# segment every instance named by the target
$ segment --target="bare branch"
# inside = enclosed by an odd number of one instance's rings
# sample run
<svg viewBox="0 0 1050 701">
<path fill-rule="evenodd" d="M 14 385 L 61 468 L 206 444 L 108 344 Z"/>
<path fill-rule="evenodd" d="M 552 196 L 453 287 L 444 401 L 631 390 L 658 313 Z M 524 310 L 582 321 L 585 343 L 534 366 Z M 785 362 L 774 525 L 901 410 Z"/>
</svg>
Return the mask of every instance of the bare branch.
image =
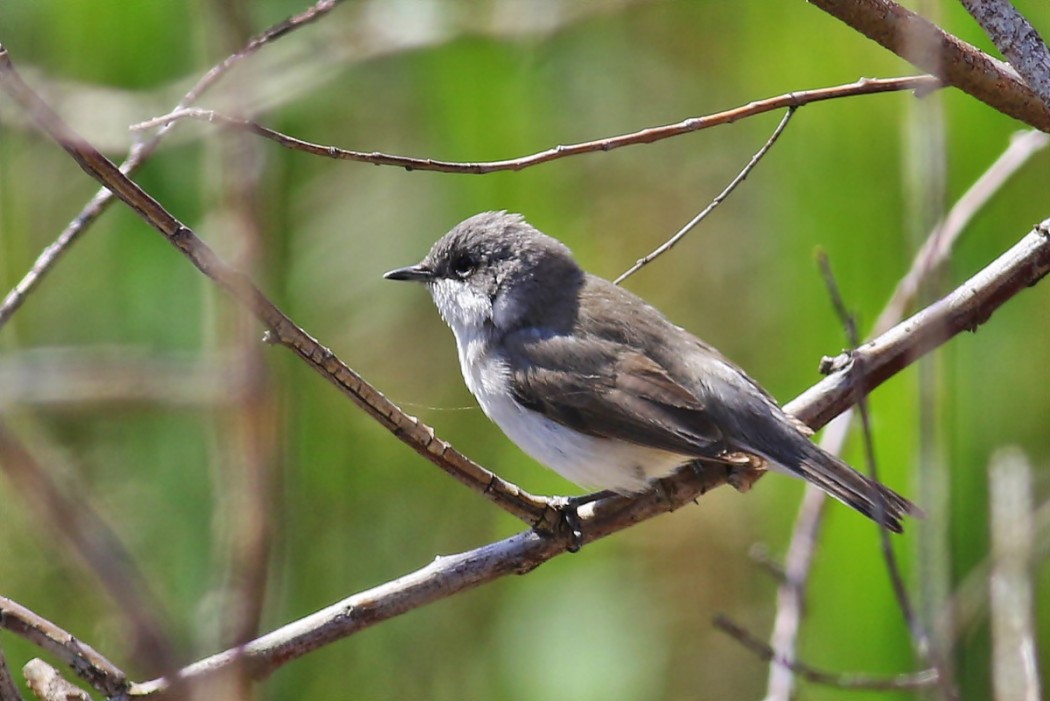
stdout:
<svg viewBox="0 0 1050 701">
<path fill-rule="evenodd" d="M 989 266 L 951 293 L 875 339 L 864 344 L 852 352 L 823 360 L 823 370 L 834 372 L 798 398 L 808 404 L 812 398 L 815 403 L 813 416 L 806 419 L 810 425 L 822 425 L 842 410 L 820 397 L 832 387 L 847 391 L 855 384 L 860 392 L 867 393 L 917 358 L 962 331 L 974 331 L 989 318 L 990 314 L 1010 297 L 1045 276 L 1050 270 L 1050 219 L 1042 223 Z M 862 375 L 855 360 L 859 360 L 865 371 Z"/>
<path fill-rule="evenodd" d="M 671 249 L 729 196 L 773 146 L 786 128 L 797 107 L 789 107 L 785 114 L 772 134 L 766 142 L 737 175 L 714 199 L 711 203 L 675 234 L 663 244 L 639 260 L 615 280 L 614 284 L 618 285 L 640 269 Z"/>
<path fill-rule="evenodd" d="M 203 273 L 247 308 L 268 330 L 268 340 L 288 347 L 389 431 L 454 478 L 528 524 L 552 530 L 560 525 L 560 520 L 546 500 L 534 496 L 488 471 L 436 436 L 432 428 L 403 412 L 353 370 L 293 322 L 259 291 L 245 274 L 222 261 L 204 242 L 86 141 L 77 135 L 22 80 L 11 63 L 7 50 L 0 46 L 0 84 L 29 114 L 38 128 L 55 140 L 83 170 L 108 188 L 159 232 Z"/>
<path fill-rule="evenodd" d="M 908 272 L 901 280 L 874 325 L 874 334 L 882 333 L 900 321 L 917 295 L 922 281 L 946 260 L 956 242 L 972 219 L 1003 186 L 1008 179 L 1034 155 L 1050 144 L 1050 136 L 1042 132 L 1033 130 L 1015 134 L 1006 150 L 999 157 L 959 199 L 944 218 L 931 232 L 916 255 Z"/>
<path fill-rule="evenodd" d="M 925 688 L 937 683 L 937 672 L 931 669 L 911 674 L 906 674 L 889 677 L 877 677 L 863 674 L 826 672 L 779 655 L 769 646 L 742 627 L 723 615 L 714 618 L 715 626 L 738 641 L 746 648 L 763 660 L 785 667 L 813 683 L 845 689 L 888 690 L 900 690 Z"/>
<path fill-rule="evenodd" d="M 111 698 L 120 696 L 129 688 L 125 673 L 90 646 L 80 641 L 73 635 L 21 605 L 5 597 L 0 596 L 0 627 L 17 634 L 62 660 L 94 688 Z"/>
<path fill-rule="evenodd" d="M 1050 110 L 1009 66 L 985 54 L 975 47 L 947 33 L 928 20 L 890 0 L 810 0 L 813 4 L 839 19 L 921 69 L 937 75 L 946 84 L 960 89 L 995 109 L 1042 131 L 1050 131 Z"/>
<path fill-rule="evenodd" d="M 317 0 L 313 5 L 301 12 L 272 25 L 250 39 L 242 49 L 230 55 L 203 75 L 173 110 L 180 110 L 195 102 L 200 96 L 232 68 L 239 63 L 253 55 L 266 45 L 292 32 L 319 20 L 333 10 L 342 0 Z M 159 132 L 150 142 L 156 142 L 163 135 Z"/>
<path fill-rule="evenodd" d="M 113 200 L 113 194 L 108 188 L 102 188 L 60 234 L 58 238 L 41 252 L 30 270 L 0 304 L 0 328 L 2 328 L 65 253 L 86 229 L 106 210 Z M 256 52 L 265 45 L 320 18 L 332 10 L 341 0 L 319 0 L 315 4 L 303 12 L 277 23 L 250 40 L 244 48 L 228 57 L 208 71 L 179 102 L 174 109 L 183 109 L 191 104 L 233 67 Z M 119 169 L 126 175 L 131 175 L 148 160 L 166 134 L 170 131 L 170 127 L 164 127 L 149 139 L 135 144 Z"/>
<path fill-rule="evenodd" d="M 1050 107 L 1050 52 L 1038 32 L 1008 0 L 962 0 L 963 5 L 982 27 L 989 37 L 1027 84 L 1040 98 L 1045 106 Z"/>
<path fill-rule="evenodd" d="M 183 109 L 132 127 L 141 130 L 159 125 L 169 126 L 178 120 L 193 119 L 251 132 L 289 149 L 323 157 L 399 167 L 409 170 L 431 171 L 464 174 L 484 174 L 502 171 L 517 171 L 543 163 L 587 153 L 604 152 L 627 146 L 651 143 L 712 127 L 734 122 L 744 118 L 780 109 L 795 108 L 815 102 L 858 95 L 911 90 L 922 96 L 940 87 L 941 83 L 930 75 L 887 79 L 862 79 L 854 83 L 826 88 L 794 92 L 753 102 L 740 107 L 706 116 L 690 118 L 677 123 L 587 142 L 558 146 L 533 154 L 511 159 L 486 162 L 456 162 L 350 150 L 308 142 L 273 130 L 251 120 L 229 116 L 203 109 Z"/>
</svg>

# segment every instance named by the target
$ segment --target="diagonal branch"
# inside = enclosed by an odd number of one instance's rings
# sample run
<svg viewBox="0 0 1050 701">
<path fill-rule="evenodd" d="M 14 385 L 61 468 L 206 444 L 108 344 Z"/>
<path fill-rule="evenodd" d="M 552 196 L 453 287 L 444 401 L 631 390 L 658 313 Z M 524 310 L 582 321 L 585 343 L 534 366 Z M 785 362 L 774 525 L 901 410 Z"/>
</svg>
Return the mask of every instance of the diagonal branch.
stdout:
<svg viewBox="0 0 1050 701">
<path fill-rule="evenodd" d="M 121 696 L 129 685 L 124 672 L 90 646 L 48 620 L 8 598 L 0 596 L 0 627 L 19 635 L 59 658 L 85 680 L 108 697 Z"/>
<path fill-rule="evenodd" d="M 0 304 L 0 329 L 4 326 L 64 254 L 88 227 L 102 215 L 115 198 L 108 188 L 102 188 L 60 234 L 56 240 L 42 251 L 30 270 Z M 176 106 L 175 110 L 185 109 L 232 68 L 267 44 L 297 29 L 315 21 L 331 11 L 341 0 L 319 0 L 311 7 L 268 28 L 251 39 L 242 49 L 228 57 L 205 73 Z M 170 129 L 166 125 L 149 139 L 135 143 L 120 169 L 125 175 L 131 175 L 147 161 Z"/>
<path fill-rule="evenodd" d="M 1025 164 L 1034 154 L 1048 145 L 1050 138 L 1043 132 L 1031 130 L 1014 135 L 1003 153 L 960 198 L 941 222 L 931 231 L 872 328 L 875 335 L 884 333 L 901 320 L 916 296 L 920 285 L 930 272 L 944 263 L 956 242 L 972 218 L 1017 170 Z M 797 638 L 800 628 L 806 581 L 811 566 L 817 536 L 827 499 L 824 493 L 809 484 L 798 513 L 784 565 L 785 578 L 778 588 L 775 620 L 771 637 L 771 648 L 785 659 L 794 659 Z M 790 667 L 772 664 L 767 687 L 766 701 L 785 701 L 794 695 L 794 672 Z M 837 417 L 825 431 L 821 446 L 836 454 L 845 438 L 852 412 L 848 411 Z M 840 429 L 832 433 L 832 426 Z"/>
<path fill-rule="evenodd" d="M 931 271 L 939 267 L 946 261 L 956 242 L 972 219 L 1017 171 L 1035 154 L 1050 145 L 1050 136 L 1043 132 L 1030 130 L 1014 134 L 1007 148 L 996 160 L 960 198 L 943 219 L 931 231 L 915 256 L 908 272 L 898 283 L 895 290 L 874 324 L 874 334 L 883 333 L 904 317 L 905 312 L 917 297 L 921 285 Z"/>
<path fill-rule="evenodd" d="M 1050 53 L 1045 42 L 1028 20 L 1007 0 L 961 0 L 968 12 L 977 20 L 996 46 L 1046 106 L 1050 109 Z"/>
<path fill-rule="evenodd" d="M 809 408 L 810 413 L 804 418 L 808 424 L 823 425 L 844 409 L 832 398 L 837 395 L 829 390 L 853 391 L 866 394 L 918 358 L 962 331 L 974 331 L 990 317 L 991 313 L 1023 288 L 1035 284 L 1050 271 L 1050 220 L 1046 220 L 993 263 L 950 294 L 853 351 L 822 361 L 823 369 L 833 371 L 829 376 L 805 392 L 796 400 Z M 863 376 L 857 371 L 861 364 L 865 370 Z"/>
<path fill-rule="evenodd" d="M 5 48 L 0 44 L 0 86 L 26 110 L 38 128 L 57 142 L 83 170 L 106 187 L 160 233 L 203 273 L 245 306 L 268 329 L 267 340 L 288 347 L 384 427 L 423 456 L 471 489 L 484 495 L 503 509 L 532 526 L 541 526 L 549 530 L 557 527 L 560 521 L 545 499 L 536 497 L 491 473 L 436 436 L 432 428 L 405 413 L 315 339 L 294 323 L 253 285 L 248 276 L 225 263 L 193 232 L 123 173 L 110 161 L 71 129 L 18 75 Z"/>
<path fill-rule="evenodd" d="M 989 56 L 973 46 L 944 31 L 928 20 L 890 0 L 809 0 L 812 4 L 829 13 L 921 69 L 937 75 L 945 84 L 958 88 L 999 111 L 1043 131 L 1050 131 L 1050 110 L 1009 66 Z"/>
</svg>

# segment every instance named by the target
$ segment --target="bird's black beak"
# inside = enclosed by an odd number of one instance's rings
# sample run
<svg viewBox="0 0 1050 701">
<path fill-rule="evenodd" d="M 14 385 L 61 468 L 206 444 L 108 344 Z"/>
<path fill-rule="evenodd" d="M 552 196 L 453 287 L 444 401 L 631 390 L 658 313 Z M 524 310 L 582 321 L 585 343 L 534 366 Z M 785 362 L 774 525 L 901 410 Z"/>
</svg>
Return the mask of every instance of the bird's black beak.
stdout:
<svg viewBox="0 0 1050 701">
<path fill-rule="evenodd" d="M 434 276 L 433 272 L 421 263 L 414 265 L 400 268 L 387 272 L 383 275 L 384 279 L 427 282 L 432 280 Z"/>
</svg>

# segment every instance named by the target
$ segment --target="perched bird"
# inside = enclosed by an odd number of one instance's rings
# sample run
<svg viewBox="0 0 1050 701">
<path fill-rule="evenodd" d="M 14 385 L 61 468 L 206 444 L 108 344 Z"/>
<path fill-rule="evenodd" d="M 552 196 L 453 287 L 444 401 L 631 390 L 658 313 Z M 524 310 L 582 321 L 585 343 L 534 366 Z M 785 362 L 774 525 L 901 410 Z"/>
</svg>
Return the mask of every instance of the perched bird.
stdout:
<svg viewBox="0 0 1050 701">
<path fill-rule="evenodd" d="M 674 324 L 637 296 L 580 268 L 565 245 L 535 229 L 519 214 L 485 212 L 466 219 L 437 241 L 421 263 L 385 273 L 386 279 L 424 282 L 440 314 L 455 335 L 463 378 L 487 416 L 526 453 L 578 485 L 629 494 L 645 491 L 652 482 L 697 459 L 725 463 L 747 473 L 766 468 L 805 479 L 837 499 L 900 533 L 902 515 L 916 513 L 916 507 L 894 491 L 864 476 L 811 441 L 809 428 L 783 411 L 767 392 L 715 349 Z"/>
</svg>

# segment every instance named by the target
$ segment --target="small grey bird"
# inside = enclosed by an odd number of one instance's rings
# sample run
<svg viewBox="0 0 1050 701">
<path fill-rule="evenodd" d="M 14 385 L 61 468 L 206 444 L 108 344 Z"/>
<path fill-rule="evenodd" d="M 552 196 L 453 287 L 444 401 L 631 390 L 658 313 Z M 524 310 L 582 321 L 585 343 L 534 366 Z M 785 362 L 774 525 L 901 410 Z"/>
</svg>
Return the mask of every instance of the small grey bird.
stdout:
<svg viewBox="0 0 1050 701">
<path fill-rule="evenodd" d="M 765 390 L 716 350 L 674 324 L 636 295 L 580 269 L 566 246 L 532 227 L 518 214 L 485 211 L 462 222 L 441 238 L 419 264 L 387 272 L 384 278 L 425 282 L 442 317 L 454 332 L 463 378 L 487 416 L 526 453 L 578 485 L 629 494 L 645 491 L 650 483 L 697 459 L 729 464 L 745 474 L 768 468 L 804 479 L 874 520 L 881 511 L 886 527 L 901 532 L 901 516 L 918 512 L 915 506 L 892 490 L 864 476 L 808 439 L 813 431 L 783 411 Z"/>
</svg>

